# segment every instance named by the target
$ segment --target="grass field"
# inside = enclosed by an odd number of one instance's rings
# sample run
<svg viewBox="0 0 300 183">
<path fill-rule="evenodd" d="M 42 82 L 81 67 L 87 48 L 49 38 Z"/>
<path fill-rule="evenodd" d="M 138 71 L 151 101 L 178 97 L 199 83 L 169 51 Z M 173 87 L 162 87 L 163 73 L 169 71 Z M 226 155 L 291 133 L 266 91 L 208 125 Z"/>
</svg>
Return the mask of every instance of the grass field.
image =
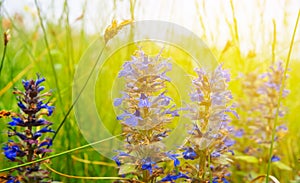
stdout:
<svg viewBox="0 0 300 183">
<path fill-rule="evenodd" d="M 221 21 L 205 17 L 205 11 L 204 1 L 196 1 L 192 3 L 195 7 L 194 24 L 201 26 L 201 33 L 195 32 L 208 46 L 219 63 L 224 63 L 224 68 L 229 69 L 231 77 L 228 88 L 232 91 L 233 101 L 238 104 L 236 110 L 241 118 L 232 120 L 232 124 L 236 129 L 243 128 L 246 134 L 243 138 L 239 138 L 233 148 L 236 153 L 230 168 L 231 174 L 230 182 L 249 182 L 262 175 L 267 174 L 268 161 L 270 145 L 253 144 L 252 137 L 260 135 L 261 131 L 257 132 L 249 128 L 249 117 L 259 117 L 258 111 L 250 116 L 248 109 L 262 100 L 248 93 L 252 88 L 245 88 L 244 82 L 262 82 L 262 80 L 250 80 L 247 75 L 258 75 L 269 71 L 269 66 L 279 60 L 283 61 L 283 69 L 289 61 L 287 73 L 286 87 L 289 91 L 289 95 L 281 100 L 283 108 L 287 111 L 283 118 L 279 118 L 278 124 L 286 124 L 288 131 L 280 135 L 280 140 L 275 142 L 273 152 L 280 155 L 280 163 L 271 163 L 270 174 L 277 178 L 281 183 L 300 183 L 300 126 L 299 117 L 300 103 L 299 99 L 300 87 L 300 54 L 300 26 L 295 27 L 298 12 L 289 13 L 289 9 L 284 10 L 283 19 L 274 19 L 266 23 L 263 15 L 253 22 L 261 22 L 261 26 L 254 27 L 261 33 L 261 39 L 238 33 L 245 30 L 243 19 L 234 13 L 243 11 L 235 7 L 235 1 L 228 1 L 220 3 L 229 7 L 225 11 L 230 11 L 233 16 L 218 18 L 227 21 L 224 28 L 228 33 L 228 37 L 222 38 L 223 44 L 218 43 L 218 39 L 222 26 L 217 23 Z M 3 59 L 3 66 L 0 77 L 0 110 L 19 111 L 16 98 L 12 93 L 14 87 L 22 89 L 22 79 L 35 78 L 37 72 L 46 78 L 45 87 L 53 90 L 52 100 L 55 106 L 55 113 L 48 119 L 54 123 L 52 127 L 56 131 L 75 99 L 72 97 L 74 78 L 79 62 L 86 58 L 87 51 L 101 52 L 89 47 L 95 40 L 100 40 L 99 48 L 105 46 L 103 41 L 105 29 L 115 18 L 120 23 L 126 18 L 118 17 L 118 4 L 123 5 L 124 1 L 114 1 L 115 10 L 112 14 L 100 17 L 115 17 L 101 20 L 101 29 L 96 30 L 97 33 L 91 33 L 87 31 L 85 25 L 86 21 L 84 5 L 82 9 L 82 15 L 77 19 L 76 28 L 69 18 L 69 8 L 71 1 L 65 0 L 62 6 L 63 11 L 53 20 L 44 16 L 45 12 L 40 12 L 37 4 L 33 4 L 33 26 L 27 27 L 27 23 L 23 18 L 23 14 L 8 14 L 5 1 L 0 1 L 1 15 L 0 19 L 1 25 L 0 34 L 10 36 L 7 46 L 3 44 L 5 37 L 1 36 L 0 41 L 0 55 Z M 113 182 L 113 180 L 101 180 L 101 179 L 118 176 L 118 169 L 114 161 L 99 154 L 96 144 L 94 149 L 90 147 L 75 151 L 53 158 L 48 166 L 54 180 L 65 182 Z M 121 133 L 121 126 L 116 119 L 116 109 L 112 107 L 113 98 L 120 97 L 119 90 L 122 82 L 116 79 L 124 61 L 129 60 L 131 55 L 138 49 L 137 45 L 133 44 L 114 52 L 101 67 L 95 87 L 97 110 L 105 126 L 114 136 Z M 91 143 L 86 141 L 79 128 L 73 110 L 67 118 L 64 124 L 57 134 L 52 147 L 53 152 L 47 155 L 53 155 Z M 193 68 L 192 59 L 188 53 L 171 45 L 156 44 L 155 42 L 140 43 L 146 53 L 154 55 L 165 46 L 162 57 L 170 57 L 189 74 L 192 74 Z M 141 20 L 143 5 L 134 0 L 126 1 L 130 7 L 124 7 L 128 15 L 127 19 Z M 0 121 L 0 144 L 7 143 L 7 123 L 11 120 L 7 118 Z M 9 162 L 2 153 L 0 159 L 0 170 L 18 164 Z M 170 94 L 174 98 L 179 107 L 183 107 L 175 87 L 169 86 Z M 270 126 L 266 133 L 266 140 L 271 141 L 272 130 L 275 119 L 271 119 L 266 126 Z M 256 151 L 252 154 L 243 154 L 244 148 L 253 146 L 263 151 Z M 216 21 L 216 29 L 205 29 L 208 21 Z M 288 1 L 286 7 L 293 6 L 294 1 Z M 178 82 L 181 78 L 175 78 L 177 73 L 170 73 Z M 245 51 L 245 46 L 240 45 L 252 45 L 248 48 L 254 48 Z M 264 176 L 255 182 L 265 182 Z M 185 41 L 193 43 L 189 38 L 184 37 Z M 295 37 L 291 45 L 293 33 L 295 31 Z M 5 171 L 0 174 L 5 176 Z M 246 23 L 250 19 L 245 18 Z M 176 126 L 176 120 L 172 126 Z M 98 136 L 93 139 L 99 140 Z M 256 46 L 262 49 L 257 50 Z M 89 4 L 89 0 L 84 3 Z M 181 87 L 185 87 L 184 82 Z"/>
</svg>

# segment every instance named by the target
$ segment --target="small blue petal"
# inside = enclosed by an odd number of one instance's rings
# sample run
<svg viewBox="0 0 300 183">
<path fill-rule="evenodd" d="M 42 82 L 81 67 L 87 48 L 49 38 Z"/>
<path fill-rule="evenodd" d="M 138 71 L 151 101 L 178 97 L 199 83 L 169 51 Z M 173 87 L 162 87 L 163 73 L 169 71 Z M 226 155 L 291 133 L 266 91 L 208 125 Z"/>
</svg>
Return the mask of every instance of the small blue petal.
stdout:
<svg viewBox="0 0 300 183">
<path fill-rule="evenodd" d="M 222 177 L 224 178 L 220 179 L 224 182 L 222 183 L 229 183 L 229 182 L 226 178 Z"/>
<path fill-rule="evenodd" d="M 27 140 L 27 136 L 21 133 L 17 132 L 16 131 L 16 135 L 23 140 Z"/>
<path fill-rule="evenodd" d="M 116 98 L 114 101 L 114 106 L 118 106 L 121 105 L 121 104 L 123 100 L 122 98 Z"/>
<path fill-rule="evenodd" d="M 40 86 L 39 88 L 38 86 L 38 92 L 40 92 L 46 88 L 44 86 Z"/>
<path fill-rule="evenodd" d="M 46 80 L 45 79 L 43 76 L 43 78 L 39 78 L 37 79 L 35 84 L 38 85 Z"/>
<path fill-rule="evenodd" d="M 152 105 L 151 104 L 148 99 L 146 95 L 142 93 L 140 98 L 138 106 L 141 108 L 145 107 L 149 107 L 148 108 Z"/>
<path fill-rule="evenodd" d="M 180 155 L 176 154 L 172 154 L 169 152 L 167 152 L 166 155 L 171 159 L 174 161 L 174 165 L 175 167 L 179 165 L 180 163 L 180 162 L 176 157 Z"/>
<path fill-rule="evenodd" d="M 55 131 L 47 127 L 46 127 L 42 128 L 42 129 L 38 131 L 33 134 L 33 138 L 36 139 L 42 135 L 42 133 L 47 133 L 48 132 L 55 133 Z"/>
<path fill-rule="evenodd" d="M 52 146 L 52 139 L 49 138 L 44 141 L 40 143 L 39 147 L 46 146 Z"/>
<path fill-rule="evenodd" d="M 125 120 L 125 123 L 130 126 L 137 126 L 138 124 L 138 118 L 136 116 L 132 115 L 130 117 Z"/>
<path fill-rule="evenodd" d="M 111 159 L 115 161 L 118 166 L 121 166 L 121 163 L 118 157 L 119 156 L 115 156 Z"/>
<path fill-rule="evenodd" d="M 17 103 L 20 108 L 22 109 L 26 109 L 26 106 L 20 101 Z"/>
<path fill-rule="evenodd" d="M 167 176 L 160 180 L 163 182 L 169 181 L 173 182 L 173 181 L 178 179 L 181 178 L 189 179 L 190 178 L 186 175 L 180 172 L 176 175 L 172 175 L 168 174 Z"/>
<path fill-rule="evenodd" d="M 220 157 L 222 155 L 218 152 L 215 151 L 211 153 L 211 157 L 217 158 L 215 157 Z"/>
<path fill-rule="evenodd" d="M 234 135 L 239 138 L 243 136 L 244 134 L 244 130 L 242 129 L 240 129 L 234 132 L 236 133 Z"/>
<path fill-rule="evenodd" d="M 226 138 L 224 142 L 225 146 L 229 147 L 235 144 L 235 141 L 230 139 Z"/>
<path fill-rule="evenodd" d="M 271 162 L 275 162 L 280 161 L 280 158 L 278 157 L 279 156 L 273 155 L 271 159 Z"/>
<path fill-rule="evenodd" d="M 197 156 L 196 152 L 191 148 L 186 148 L 186 152 L 185 150 L 182 154 L 184 159 L 189 159 L 194 160 Z"/>
<path fill-rule="evenodd" d="M 23 80 L 22 82 L 25 89 L 27 89 L 29 86 L 29 81 L 27 80 Z"/>
<path fill-rule="evenodd" d="M 150 160 L 152 159 L 149 158 L 147 158 L 143 160 L 143 163 L 141 168 L 144 170 L 148 170 L 151 175 L 153 171 L 152 169 L 152 165 L 155 165 L 156 163 Z"/>
<path fill-rule="evenodd" d="M 10 126 L 16 126 L 24 124 L 24 121 L 20 118 L 13 117 L 12 119 L 14 120 L 8 123 Z"/>
</svg>

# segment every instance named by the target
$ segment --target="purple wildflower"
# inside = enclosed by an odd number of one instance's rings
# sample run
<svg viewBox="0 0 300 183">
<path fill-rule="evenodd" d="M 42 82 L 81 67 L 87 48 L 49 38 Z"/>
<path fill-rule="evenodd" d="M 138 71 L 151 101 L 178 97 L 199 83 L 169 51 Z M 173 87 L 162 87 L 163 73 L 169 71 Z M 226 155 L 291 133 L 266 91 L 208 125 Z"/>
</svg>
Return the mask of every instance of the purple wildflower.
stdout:
<svg viewBox="0 0 300 183">
<path fill-rule="evenodd" d="M 52 115 L 55 106 L 50 106 L 49 103 L 44 103 L 45 97 L 51 95 L 50 91 L 42 94 L 40 92 L 44 90 L 44 87 L 39 85 L 46 80 L 42 77 L 38 76 L 37 80 L 24 80 L 22 81 L 25 91 L 15 90 L 14 93 L 18 95 L 18 106 L 22 112 L 17 114 L 12 115 L 12 121 L 8 122 L 9 127 L 8 136 L 17 136 L 20 141 L 16 142 L 9 140 L 7 144 L 3 148 L 4 154 L 8 160 L 13 161 L 20 163 L 24 163 L 28 161 L 34 161 L 35 159 L 40 157 L 40 155 L 51 151 L 48 147 L 52 146 L 52 139 L 48 137 L 43 137 L 47 132 L 56 133 L 49 126 L 53 124 L 42 117 L 46 113 L 40 109 L 46 109 L 48 117 Z M 24 182 L 34 182 L 34 180 L 47 181 L 49 180 L 49 173 L 41 168 L 39 164 L 35 164 L 29 165 L 21 169 L 18 169 L 17 174 L 21 177 Z M 19 182 L 15 177 L 8 175 L 6 180 L 9 182 Z M 39 130 L 35 127 L 41 127 Z M 47 148 L 43 147 L 47 146 Z"/>
</svg>

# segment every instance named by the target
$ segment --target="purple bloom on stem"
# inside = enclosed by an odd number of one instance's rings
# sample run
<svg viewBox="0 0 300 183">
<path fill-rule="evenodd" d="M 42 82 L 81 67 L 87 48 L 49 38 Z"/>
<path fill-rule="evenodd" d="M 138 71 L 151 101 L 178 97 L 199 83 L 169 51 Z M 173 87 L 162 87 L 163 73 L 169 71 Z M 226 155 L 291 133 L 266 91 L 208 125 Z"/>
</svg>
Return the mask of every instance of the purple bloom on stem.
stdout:
<svg viewBox="0 0 300 183">
<path fill-rule="evenodd" d="M 190 94 L 190 99 L 195 102 L 199 102 L 203 101 L 203 93 L 197 92 Z"/>
<path fill-rule="evenodd" d="M 148 99 L 146 95 L 142 93 L 140 99 L 139 98 L 139 102 L 138 106 L 141 108 L 145 107 L 149 108 L 151 105 L 151 104 Z"/>
<path fill-rule="evenodd" d="M 184 159 L 187 159 L 194 160 L 197 156 L 196 152 L 192 149 L 194 148 L 192 148 L 188 147 L 190 148 L 185 148 L 185 150 L 182 154 Z"/>
<path fill-rule="evenodd" d="M 180 172 L 176 175 L 171 175 L 169 174 L 160 181 L 164 182 L 169 181 L 173 182 L 173 181 L 178 179 L 181 178 L 189 179 L 190 178 L 186 175 Z"/>
<path fill-rule="evenodd" d="M 167 152 L 166 155 L 171 159 L 174 161 L 174 165 L 175 167 L 179 165 L 180 163 L 180 162 L 177 158 L 177 156 L 180 156 L 177 154 L 172 154 L 169 152 Z"/>
<path fill-rule="evenodd" d="M 285 126 L 287 125 L 282 124 L 284 125 L 281 125 L 276 127 L 276 131 L 281 131 L 279 130 L 287 131 L 289 129 Z"/>
<path fill-rule="evenodd" d="M 121 166 L 121 163 L 118 157 L 119 156 L 115 156 L 111 159 L 114 160 L 117 165 L 120 166 Z"/>
<path fill-rule="evenodd" d="M 50 138 L 48 138 L 46 139 L 40 143 L 39 147 L 46 146 L 52 146 L 52 139 Z"/>
<path fill-rule="evenodd" d="M 130 115 L 130 117 L 125 120 L 125 123 L 130 126 L 137 126 L 138 124 L 138 117 L 137 117 L 134 115 Z"/>
<path fill-rule="evenodd" d="M 28 139 L 26 135 L 22 134 L 23 133 L 16 132 L 16 135 L 23 140 L 23 141 Z"/>
<path fill-rule="evenodd" d="M 13 117 L 12 119 L 14 120 L 8 123 L 10 126 L 23 126 L 24 125 L 24 121 L 20 118 Z"/>
<path fill-rule="evenodd" d="M 170 110 L 170 109 L 166 111 L 166 114 L 170 114 L 173 116 L 171 117 L 179 116 L 178 110 Z"/>
<path fill-rule="evenodd" d="M 114 101 L 114 106 L 118 106 L 121 105 L 121 104 L 123 100 L 122 98 L 116 98 Z"/>
<path fill-rule="evenodd" d="M 26 109 L 26 106 L 20 101 L 17 103 L 20 108 L 22 109 Z"/>
<path fill-rule="evenodd" d="M 4 150 L 4 154 L 6 157 L 7 158 L 12 161 L 15 161 L 15 157 L 16 158 L 18 154 L 17 153 L 23 154 L 25 153 L 21 151 L 18 145 L 13 145 L 15 144 L 10 145 L 6 144 L 2 149 Z"/>
<path fill-rule="evenodd" d="M 39 74 L 37 80 L 24 80 L 22 81 L 25 91 L 15 90 L 14 94 L 18 95 L 18 101 L 17 105 L 22 111 L 12 116 L 12 121 L 9 122 L 10 127 L 8 127 L 11 131 L 7 132 L 9 137 L 14 136 L 18 136 L 18 142 L 16 143 L 10 140 L 8 142 L 3 148 L 4 154 L 8 159 L 12 161 L 16 161 L 20 164 L 21 163 L 25 163 L 28 161 L 33 161 L 40 157 L 40 155 L 51 151 L 48 147 L 52 145 L 52 139 L 48 138 L 39 139 L 43 134 L 48 132 L 55 133 L 49 126 L 53 124 L 52 123 L 40 117 L 46 114 L 43 112 L 38 112 L 42 109 L 46 109 L 48 113 L 47 114 L 49 117 L 53 112 L 54 106 L 49 106 L 48 103 L 44 104 L 45 96 L 51 95 L 50 91 L 44 94 L 39 93 L 46 88 L 43 86 L 38 86 L 45 81 L 45 78 L 40 78 Z M 31 182 L 34 180 L 40 182 L 48 182 L 49 177 L 49 173 L 45 170 L 40 167 L 41 163 L 37 163 L 39 164 L 29 165 L 24 168 L 18 168 L 16 173 L 17 177 L 9 175 L 13 172 L 10 172 L 6 178 L 8 183 L 19 183 L 19 179 L 25 182 Z M 37 130 L 36 126 L 47 126 Z M 16 126 L 24 127 L 22 128 L 11 128 Z M 47 146 L 47 148 L 43 148 L 41 147 Z"/>
<path fill-rule="evenodd" d="M 234 134 L 235 136 L 240 138 L 241 137 L 244 135 L 244 130 L 242 129 L 240 129 L 234 132 L 236 133 Z"/>
<path fill-rule="evenodd" d="M 33 126 L 37 126 L 46 125 L 52 125 L 52 123 L 44 119 L 39 119 L 36 121 L 37 122 L 33 124 Z"/>
<path fill-rule="evenodd" d="M 143 163 L 141 168 L 143 169 L 141 170 L 148 170 L 151 175 L 153 171 L 152 166 L 153 165 L 157 164 L 151 160 L 152 159 L 148 157 L 148 158 L 142 160 Z"/>
<path fill-rule="evenodd" d="M 280 161 L 280 158 L 278 156 L 274 155 L 271 157 L 271 162 L 275 162 Z"/>
<path fill-rule="evenodd" d="M 55 107 L 53 106 L 49 106 L 48 103 L 44 104 L 41 102 L 39 102 L 37 106 L 38 110 L 43 109 L 43 108 L 47 110 L 48 112 L 48 116 L 51 116 Z"/>
<path fill-rule="evenodd" d="M 211 157 L 216 158 L 216 157 L 220 157 L 222 155 L 218 152 L 215 151 L 211 153 Z"/>
<path fill-rule="evenodd" d="M 229 147 L 235 144 L 235 141 L 230 139 L 226 138 L 224 142 L 225 146 Z"/>
<path fill-rule="evenodd" d="M 40 78 L 39 77 L 38 75 L 38 79 L 36 81 L 35 85 L 37 85 L 37 86 L 41 83 L 45 81 L 45 78 L 44 77 Z"/>
<path fill-rule="evenodd" d="M 7 179 L 6 183 L 20 183 L 20 182 L 19 179 L 18 181 L 16 177 L 12 176 L 8 176 L 8 181 Z"/>
<path fill-rule="evenodd" d="M 46 127 L 42 128 L 42 129 L 38 131 L 33 134 L 33 139 L 36 139 L 42 135 L 42 133 L 45 133 L 50 132 L 55 133 L 55 131 L 47 127 Z"/>
<path fill-rule="evenodd" d="M 27 89 L 29 86 L 29 81 L 25 80 L 23 80 L 22 83 L 25 89 Z"/>
<path fill-rule="evenodd" d="M 40 92 L 44 90 L 46 88 L 44 86 L 40 86 L 39 88 L 38 86 L 38 92 Z"/>
</svg>

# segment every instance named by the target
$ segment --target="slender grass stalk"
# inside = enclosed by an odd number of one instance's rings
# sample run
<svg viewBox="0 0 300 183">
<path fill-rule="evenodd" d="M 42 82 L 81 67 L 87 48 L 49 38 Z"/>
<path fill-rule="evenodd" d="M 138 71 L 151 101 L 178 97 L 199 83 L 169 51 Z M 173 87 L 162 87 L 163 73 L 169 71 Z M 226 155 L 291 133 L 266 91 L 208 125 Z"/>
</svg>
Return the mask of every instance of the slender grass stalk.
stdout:
<svg viewBox="0 0 300 183">
<path fill-rule="evenodd" d="M 4 35 L 4 43 L 3 41 L 4 45 L 3 52 L 1 60 L 0 69 L 0 75 L 1 77 L 1 72 L 3 67 L 6 53 L 7 47 L 7 43 L 8 45 L 10 34 L 9 36 L 9 31 L 5 31 L 3 35 Z"/>
<path fill-rule="evenodd" d="M 14 166 L 7 168 L 2 169 L 1 168 L 0 173 L 3 172 L 18 168 L 29 165 L 40 162 L 50 159 L 52 159 L 70 153 L 87 148 L 91 146 L 96 145 L 109 140 L 119 137 L 123 135 L 123 133 L 121 134 L 104 139 L 91 143 L 75 148 L 65 151 L 43 158 L 33 161 L 29 162 Z"/>
<path fill-rule="evenodd" d="M 199 16 L 199 21 L 203 32 L 202 37 L 204 40 L 207 40 L 207 32 L 206 27 L 204 22 L 203 17 L 201 14 L 201 11 L 199 6 L 199 2 L 196 0 L 195 1 L 195 5 L 197 13 Z"/>
<path fill-rule="evenodd" d="M 273 35 L 272 50 L 272 64 L 274 64 L 275 60 L 275 55 L 276 41 L 277 41 L 276 38 L 276 22 L 273 18 L 272 23 L 273 21 Z"/>
<path fill-rule="evenodd" d="M 56 88 L 57 88 L 59 101 L 61 106 L 63 106 L 63 103 L 60 91 L 60 88 L 58 82 L 58 78 L 54 65 L 54 61 L 51 52 L 50 47 L 48 42 L 47 33 L 44 24 L 43 25 L 43 20 L 41 15 L 41 11 L 39 6 L 37 0 L 35 0 L 35 5 L 36 7 L 39 20 L 43 33 L 43 36 L 48 53 L 49 58 L 51 65 L 52 70 L 55 82 Z M 65 115 L 64 111 L 62 110 L 63 115 Z"/>
<path fill-rule="evenodd" d="M 78 179 L 91 180 L 131 180 L 127 178 L 115 177 L 92 177 L 78 176 L 70 175 L 59 172 L 56 170 L 52 168 L 48 165 L 45 165 L 49 170 L 61 176 L 74 179 Z M 136 180 L 134 181 L 139 182 L 143 183 L 141 181 Z"/>
<path fill-rule="evenodd" d="M 135 10 L 136 0 L 130 0 L 130 10 L 131 20 L 135 20 Z"/>
<path fill-rule="evenodd" d="M 65 29 L 66 33 L 65 40 L 66 52 L 65 56 L 67 61 L 67 68 L 68 77 L 71 79 L 74 74 L 73 73 L 74 58 L 73 47 L 72 34 L 70 26 L 69 17 L 69 9 L 68 0 L 65 0 L 64 3 L 63 7 L 63 11 L 65 16 Z M 72 137 L 71 136 L 71 132 L 68 130 L 66 130 L 64 134 L 67 140 L 66 145 L 67 149 L 70 149 L 71 147 L 71 141 Z M 72 163 L 70 159 L 68 158 L 66 161 L 66 166 L 68 169 L 72 167 Z M 72 102 L 72 97 L 68 92 L 67 106 L 71 105 L 69 103 L 71 100 Z M 65 129 L 70 129 L 72 125 L 72 123 L 71 121 L 65 125 Z"/>
<path fill-rule="evenodd" d="M 210 182 L 213 182 L 213 178 L 212 171 L 210 167 L 211 163 L 211 155 L 210 157 L 211 152 L 208 152 L 209 156 L 208 157 L 208 166 L 209 170 L 208 168 L 209 174 L 209 178 Z"/>
<path fill-rule="evenodd" d="M 1 60 L 0 71 L 0 75 L 1 77 L 1 72 L 3 67 L 5 58 L 7 47 L 7 45 L 4 45 L 3 52 Z"/>
<path fill-rule="evenodd" d="M 50 167 L 49 165 L 45 164 L 46 167 L 51 171 L 61 176 L 74 179 L 78 179 L 91 180 L 131 180 L 127 178 L 115 177 L 92 177 L 78 176 L 65 174 L 58 171 Z M 138 182 L 140 182 L 139 180 Z"/>
<path fill-rule="evenodd" d="M 66 120 L 71 112 L 75 104 L 76 104 L 87 85 L 96 67 L 96 66 L 98 63 L 105 48 L 105 46 L 103 46 L 102 50 L 101 50 L 93 67 L 88 77 L 80 91 L 78 95 L 75 99 L 75 100 L 70 107 L 64 117 L 56 131 L 56 132 L 53 137 L 52 140 L 53 142 L 55 139 L 55 138 L 60 130 L 64 124 Z M 42 157 L 44 157 L 45 154 L 44 153 Z M 49 148 L 49 146 L 46 147 Z"/>
<path fill-rule="evenodd" d="M 239 44 L 239 38 L 238 29 L 237 20 L 236 18 L 235 11 L 234 7 L 233 2 L 234 1 L 230 0 L 230 4 L 232 12 L 233 24 L 235 33 L 234 38 L 235 36 L 235 40 L 239 48 L 240 45 Z"/>
<path fill-rule="evenodd" d="M 116 167 L 118 166 L 114 163 L 110 163 L 99 161 L 93 161 L 86 159 L 82 159 L 76 156 L 72 155 L 71 158 L 76 161 L 86 164 L 101 165 L 115 167 Z"/>
<path fill-rule="evenodd" d="M 274 123 L 272 131 L 272 137 L 270 147 L 268 164 L 267 169 L 266 179 L 266 183 L 268 183 L 270 174 L 271 162 L 275 137 L 276 132 L 276 128 L 278 120 L 279 111 L 280 105 L 282 98 L 283 91 L 286 77 L 287 72 L 289 65 L 291 54 L 294 43 L 294 41 L 297 29 L 300 16 L 300 10 L 299 10 L 293 33 L 291 41 L 287 58 L 286 64 L 282 81 L 279 94 L 278 100 L 277 104 L 278 103 L 275 116 Z"/>
</svg>

